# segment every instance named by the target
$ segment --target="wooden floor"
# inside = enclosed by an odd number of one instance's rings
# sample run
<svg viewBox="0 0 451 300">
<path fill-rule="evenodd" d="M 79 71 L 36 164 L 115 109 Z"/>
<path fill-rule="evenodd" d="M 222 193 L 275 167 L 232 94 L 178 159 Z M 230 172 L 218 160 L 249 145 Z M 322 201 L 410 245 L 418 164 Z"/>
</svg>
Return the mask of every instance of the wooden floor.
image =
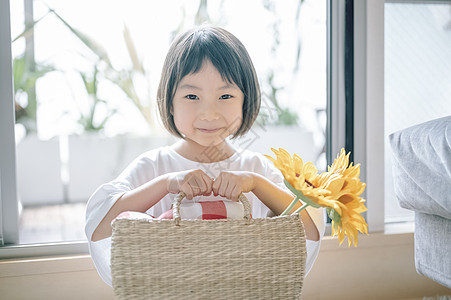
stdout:
<svg viewBox="0 0 451 300">
<path fill-rule="evenodd" d="M 29 244 L 55 242 L 85 240 L 84 228 L 85 220 L 85 211 L 86 203 L 71 203 L 67 204 L 54 205 L 34 207 L 24 207 L 20 216 L 19 239 L 19 244 Z"/>
</svg>

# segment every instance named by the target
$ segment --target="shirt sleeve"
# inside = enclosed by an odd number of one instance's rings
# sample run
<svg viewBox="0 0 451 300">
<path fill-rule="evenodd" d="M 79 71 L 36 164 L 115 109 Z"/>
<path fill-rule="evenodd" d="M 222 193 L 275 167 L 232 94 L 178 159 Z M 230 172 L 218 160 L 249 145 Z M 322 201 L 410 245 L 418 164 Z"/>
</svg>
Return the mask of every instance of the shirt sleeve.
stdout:
<svg viewBox="0 0 451 300">
<path fill-rule="evenodd" d="M 306 208 L 307 212 L 311 218 L 317 229 L 319 233 L 319 240 L 315 241 L 306 239 L 306 248 L 307 252 L 305 276 L 306 276 L 312 268 L 314 263 L 315 262 L 320 250 L 321 242 L 325 232 L 325 219 L 324 208 L 315 208 L 310 206 Z M 268 160 L 267 166 L 266 177 L 274 183 L 283 189 L 289 192 L 289 190 L 285 185 L 283 176 L 281 172 Z"/>
<path fill-rule="evenodd" d="M 324 208 L 315 208 L 310 206 L 306 208 L 306 209 L 312 220 L 316 226 L 319 233 L 319 241 L 307 240 L 306 241 L 307 256 L 306 263 L 306 277 L 312 268 L 315 261 L 318 256 L 320 250 L 321 242 L 325 232 L 325 219 Z"/>
<path fill-rule="evenodd" d="M 91 240 L 93 233 L 101 221 L 116 202 L 123 194 L 150 180 L 153 176 L 153 168 L 147 163 L 147 159 L 143 157 L 139 157 L 127 167 L 117 179 L 108 183 L 101 185 L 93 194 L 88 201 L 86 209 L 86 218 L 85 233 L 87 237 L 90 254 L 96 268 L 100 276 L 108 285 L 112 285 L 110 262 L 111 250 L 111 237 L 101 240 L 95 242 Z"/>
<path fill-rule="evenodd" d="M 114 182 L 110 182 L 99 187 L 90 198 L 86 210 L 86 219 L 85 232 L 87 237 L 90 254 L 94 264 L 100 276 L 108 285 L 112 285 L 110 262 L 111 241 L 111 237 L 97 241 L 92 241 L 92 236 L 94 231 L 110 209 L 114 204 L 125 192 L 130 190 L 130 187 L 122 183 Z"/>
</svg>

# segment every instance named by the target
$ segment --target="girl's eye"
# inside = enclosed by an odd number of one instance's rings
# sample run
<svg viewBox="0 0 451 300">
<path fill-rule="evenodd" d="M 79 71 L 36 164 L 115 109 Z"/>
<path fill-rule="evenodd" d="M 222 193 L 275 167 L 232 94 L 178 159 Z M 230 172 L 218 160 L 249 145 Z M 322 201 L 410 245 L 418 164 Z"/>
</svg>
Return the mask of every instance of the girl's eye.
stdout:
<svg viewBox="0 0 451 300">
<path fill-rule="evenodd" d="M 229 99 L 233 97 L 232 95 L 226 94 L 219 97 L 221 98 L 219 99 L 224 100 Z"/>
<path fill-rule="evenodd" d="M 191 94 L 187 95 L 185 97 L 190 100 L 198 100 L 199 99 L 198 96 Z"/>
</svg>

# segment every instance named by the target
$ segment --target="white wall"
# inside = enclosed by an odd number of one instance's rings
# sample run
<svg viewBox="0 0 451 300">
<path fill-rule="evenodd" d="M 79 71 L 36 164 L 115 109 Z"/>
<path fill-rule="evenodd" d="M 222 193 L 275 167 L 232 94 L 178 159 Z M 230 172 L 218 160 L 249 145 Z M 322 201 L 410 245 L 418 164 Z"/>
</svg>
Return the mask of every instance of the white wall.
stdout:
<svg viewBox="0 0 451 300">
<path fill-rule="evenodd" d="M 303 299 L 421 299 L 425 296 L 429 297 L 450 294 L 450 290 L 416 273 L 414 266 L 414 255 L 413 234 L 386 234 L 380 233 L 360 237 L 357 248 L 338 247 L 338 239 L 328 237 L 324 239 L 319 256 L 311 272 L 305 280 L 303 290 Z M 6 260 L 0 261 L 0 294 L 3 299 L 59 299 L 63 296 L 65 300 L 76 299 L 114 299 L 112 289 L 101 280 L 96 271 L 89 256 L 83 256 L 20 260 Z"/>
</svg>

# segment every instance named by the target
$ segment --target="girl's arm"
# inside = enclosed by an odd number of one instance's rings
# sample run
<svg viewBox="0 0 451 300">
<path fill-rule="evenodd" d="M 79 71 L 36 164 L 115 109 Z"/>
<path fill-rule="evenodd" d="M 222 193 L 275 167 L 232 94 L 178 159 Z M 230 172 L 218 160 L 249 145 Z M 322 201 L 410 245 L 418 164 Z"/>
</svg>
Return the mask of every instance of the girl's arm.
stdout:
<svg viewBox="0 0 451 300">
<path fill-rule="evenodd" d="M 93 241 L 97 241 L 111 236 L 112 232 L 111 222 L 121 213 L 125 211 L 133 211 L 144 212 L 157 203 L 167 194 L 166 181 L 166 175 L 156 177 L 156 178 L 144 184 L 139 187 L 124 194 L 117 200 L 99 224 L 93 233 L 91 240 Z"/>
<path fill-rule="evenodd" d="M 282 189 L 264 177 L 256 173 L 254 177 L 255 183 L 252 192 L 269 208 L 276 214 L 279 215 L 288 207 L 293 200 L 294 196 L 288 192 Z M 313 221 L 310 217 L 307 211 L 305 209 L 301 211 L 301 217 L 304 224 L 307 239 L 315 241 L 319 241 L 319 233 Z M 291 212 L 293 212 L 302 205 L 298 202 L 294 208 Z"/>
<path fill-rule="evenodd" d="M 294 197 L 291 193 L 282 189 L 271 181 L 259 174 L 253 172 L 241 171 L 236 171 L 230 172 L 226 171 L 221 173 L 215 181 L 213 185 L 213 193 L 227 198 L 236 201 L 240 193 L 252 192 L 269 208 L 276 214 L 279 215 L 290 205 Z M 304 224 L 307 239 L 315 241 L 319 241 L 319 233 L 313 221 L 306 210 L 302 210 L 301 213 L 301 217 Z M 292 211 L 293 212 L 300 207 L 300 203 L 295 205 Z"/>
<path fill-rule="evenodd" d="M 135 189 L 125 193 L 114 204 L 96 228 L 90 240 L 97 241 L 111 236 L 112 232 L 111 222 L 121 213 L 125 211 L 130 211 L 145 212 L 159 202 L 165 196 L 169 193 L 174 193 L 185 192 L 186 198 L 190 200 L 199 195 L 210 195 L 212 191 L 211 188 L 213 181 L 206 173 L 201 170 L 187 170 L 189 171 L 175 172 L 159 176 L 151 180 Z"/>
</svg>

